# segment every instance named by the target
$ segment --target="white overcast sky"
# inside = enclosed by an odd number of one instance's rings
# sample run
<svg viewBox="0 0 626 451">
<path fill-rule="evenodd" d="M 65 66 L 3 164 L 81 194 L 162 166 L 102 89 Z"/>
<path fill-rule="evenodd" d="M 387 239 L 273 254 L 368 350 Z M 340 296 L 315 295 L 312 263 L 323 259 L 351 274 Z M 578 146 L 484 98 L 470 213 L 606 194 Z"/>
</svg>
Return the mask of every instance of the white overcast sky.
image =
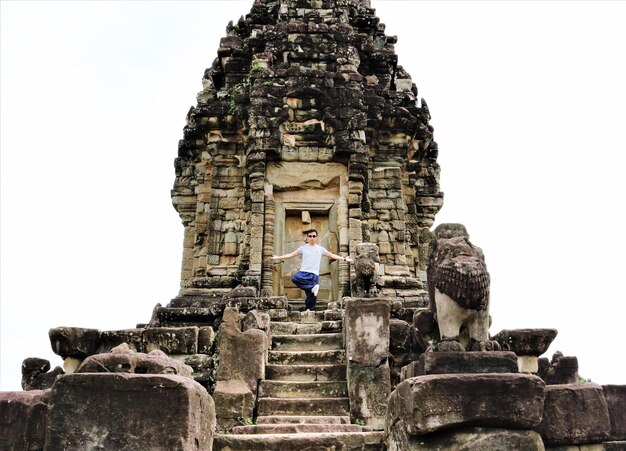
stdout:
<svg viewBox="0 0 626 451">
<path fill-rule="evenodd" d="M 149 319 L 155 303 L 166 304 L 178 291 L 183 229 L 170 200 L 174 161 L 186 114 L 201 86 L 202 71 L 211 65 L 227 23 L 248 12 L 253 1 L 1 2 L 1 390 L 20 390 L 20 364 L 26 356 L 44 357 L 56 367 L 62 360 L 51 352 L 47 332 L 51 326 L 78 326 L 108 330 L 130 328 Z M 625 303 L 624 172 L 626 113 L 626 2 L 409 1 L 372 0 L 389 35 L 398 35 L 397 54 L 429 105 L 439 147 L 445 203 L 437 222 L 464 222 L 474 243 L 483 248 L 492 278 L 492 333 L 511 328 L 556 328 L 560 332 L 546 356 L 558 350 L 578 357 L 581 375 L 599 383 L 626 384 L 623 344 Z"/>
</svg>

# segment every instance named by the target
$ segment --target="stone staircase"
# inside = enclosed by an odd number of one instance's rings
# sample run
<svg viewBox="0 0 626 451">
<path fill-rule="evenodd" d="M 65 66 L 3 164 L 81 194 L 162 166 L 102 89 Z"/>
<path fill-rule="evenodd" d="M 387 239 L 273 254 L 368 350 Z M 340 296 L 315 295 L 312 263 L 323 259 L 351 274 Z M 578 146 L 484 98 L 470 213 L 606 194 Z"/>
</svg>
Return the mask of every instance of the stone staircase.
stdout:
<svg viewBox="0 0 626 451">
<path fill-rule="evenodd" d="M 256 424 L 234 427 L 231 434 L 219 434 L 215 436 L 214 449 L 224 451 L 240 451 L 353 450 L 385 450 L 384 433 L 364 426 L 350 424 L 350 409 L 346 376 L 346 360 L 343 342 L 341 310 L 320 310 L 313 312 L 294 311 L 298 304 L 290 301 L 288 321 L 271 323 L 272 343 L 264 380 L 260 382 L 257 399 L 257 411 Z"/>
</svg>

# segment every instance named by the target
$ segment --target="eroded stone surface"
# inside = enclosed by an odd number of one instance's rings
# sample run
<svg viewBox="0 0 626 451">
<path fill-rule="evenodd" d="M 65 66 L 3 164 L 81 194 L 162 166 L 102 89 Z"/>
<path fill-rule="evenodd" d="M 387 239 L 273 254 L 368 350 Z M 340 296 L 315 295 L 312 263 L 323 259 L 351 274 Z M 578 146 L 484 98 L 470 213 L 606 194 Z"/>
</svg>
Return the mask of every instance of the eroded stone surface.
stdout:
<svg viewBox="0 0 626 451">
<path fill-rule="evenodd" d="M 48 410 L 48 406 L 51 390 L 32 390 L 24 392 L 0 392 L 0 450 L 43 450 L 45 440 Z"/>
<path fill-rule="evenodd" d="M 267 338 L 264 332 L 257 329 L 251 329 L 241 333 L 234 324 L 224 323 L 219 328 L 217 351 L 219 358 L 219 364 L 217 375 L 218 381 L 235 380 L 242 381 L 256 392 L 257 381 L 264 377 L 265 367 L 265 357 L 267 346 L 266 342 Z"/>
<path fill-rule="evenodd" d="M 504 374 L 465 374 L 420 376 L 402 381 L 390 396 L 386 424 L 387 431 L 397 428 L 405 428 L 410 435 L 422 435 L 443 429 L 468 425 L 491 427 L 529 429 L 540 423 L 543 411 L 544 383 L 540 378 L 532 375 L 502 373 Z"/>
<path fill-rule="evenodd" d="M 511 351 L 521 356 L 539 356 L 546 352 L 552 342 L 556 337 L 558 333 L 556 329 L 504 329 L 494 336 L 494 339 L 499 342 L 503 350 Z"/>
<path fill-rule="evenodd" d="M 417 437 L 399 431 L 387 437 L 388 451 L 425 451 L 440 450 L 469 451 L 504 450 L 544 451 L 544 445 L 540 435 L 533 431 L 487 428 L 463 428 L 449 431 L 443 431 Z"/>
<path fill-rule="evenodd" d="M 198 347 L 198 338 L 199 328 L 195 327 L 180 327 L 148 328 L 143 333 L 143 342 L 145 351 L 148 352 L 155 350 L 160 350 L 168 354 L 196 354 Z"/>
<path fill-rule="evenodd" d="M 224 419 L 235 420 L 251 420 L 253 417 L 253 411 L 256 400 L 256 395 L 245 382 L 238 380 L 223 380 L 217 382 L 213 395 L 216 403 L 216 415 L 221 426 Z"/>
<path fill-rule="evenodd" d="M 547 358 L 538 358 L 538 371 L 537 375 L 541 377 L 548 385 L 567 384 L 573 384 L 577 383 L 579 378 L 578 371 L 579 367 L 577 357 L 573 356 L 565 356 L 560 352 L 557 351 L 549 362 Z"/>
<path fill-rule="evenodd" d="M 378 299 L 353 299 L 345 302 L 346 310 L 344 321 L 347 355 L 347 360 L 366 366 L 377 366 L 387 359 L 389 346 L 389 330 L 390 300 L 380 298 Z"/>
<path fill-rule="evenodd" d="M 131 350 L 139 352 L 144 352 L 143 333 L 145 329 L 141 328 L 136 328 L 134 329 L 129 329 L 109 331 L 103 331 L 101 334 L 101 342 L 99 352 L 103 353 L 107 352 L 125 342 Z"/>
<path fill-rule="evenodd" d="M 215 407 L 213 401 L 204 388 L 189 378 L 175 375 L 151 375 L 120 373 L 111 374 L 91 373 L 66 375 L 59 379 L 52 390 L 48 415 L 48 427 L 46 441 L 46 450 L 74 449 L 173 449 L 189 450 L 202 449 L 211 450 L 215 425 Z"/>
<path fill-rule="evenodd" d="M 626 440 L 626 385 L 605 385 L 603 388 L 611 422 L 611 440 Z"/>
<path fill-rule="evenodd" d="M 100 343 L 100 331 L 96 329 L 92 329 L 72 327 L 58 327 L 49 329 L 49 337 L 52 349 L 54 353 L 64 358 L 70 357 L 79 359 L 83 359 L 88 356 L 97 353 Z"/>
<path fill-rule="evenodd" d="M 57 366 L 50 372 L 50 362 L 45 359 L 30 357 L 32 358 L 26 358 L 22 363 L 22 376 L 21 385 L 23 390 L 45 390 L 51 388 L 57 377 L 65 373 L 62 368 Z"/>
<path fill-rule="evenodd" d="M 384 430 L 385 418 L 387 411 L 387 401 L 391 392 L 390 375 L 390 369 L 388 365 L 372 366 L 363 366 L 356 364 L 348 364 L 347 378 L 350 403 L 350 414 L 353 422 L 360 422 L 377 430 Z"/>
<path fill-rule="evenodd" d="M 175 374 L 190 377 L 193 371 L 191 367 L 183 363 L 170 358 L 163 352 L 159 350 L 152 351 L 147 354 L 142 353 L 138 353 L 129 349 L 128 345 L 125 343 L 116 347 L 108 353 L 93 355 L 85 359 L 77 370 L 76 373 L 126 373 L 149 374 Z"/>
<path fill-rule="evenodd" d="M 512 352 L 495 351 L 491 352 L 485 351 L 477 351 L 475 352 L 429 352 L 421 354 L 416 370 L 416 375 L 463 373 L 518 373 L 518 368 L 516 355 Z"/>
<path fill-rule="evenodd" d="M 546 393 L 542 419 L 541 423 L 536 426 L 535 430 L 540 433 L 546 445 L 597 443 L 610 439 L 611 425 L 608 408 L 602 387 L 598 385 L 588 383 L 586 384 L 569 384 L 546 386 Z"/>
</svg>

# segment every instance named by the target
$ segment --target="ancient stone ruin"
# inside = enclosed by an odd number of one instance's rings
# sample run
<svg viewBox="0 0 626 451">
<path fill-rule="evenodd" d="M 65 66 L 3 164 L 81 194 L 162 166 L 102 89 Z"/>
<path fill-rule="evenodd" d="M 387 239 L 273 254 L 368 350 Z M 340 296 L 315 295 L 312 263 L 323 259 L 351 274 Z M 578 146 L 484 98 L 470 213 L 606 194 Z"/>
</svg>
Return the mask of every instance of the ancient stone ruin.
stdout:
<svg viewBox="0 0 626 451">
<path fill-rule="evenodd" d="M 444 224 L 430 231 L 443 200 L 439 185 L 438 151 L 427 106 L 393 51 L 396 37 L 388 36 L 368 0 L 255 0 L 249 14 L 227 28 L 212 66 L 205 72 L 196 106 L 190 109 L 176 160 L 172 200 L 185 228 L 180 291 L 168 304 L 155 306 L 150 322 L 125 330 L 106 331 L 56 326 L 48 334 L 53 351 L 63 358 L 63 368 L 50 369 L 49 361 L 27 357 L 22 366 L 22 392 L 0 392 L 0 449 L 59 450 L 109 449 L 252 450 L 626 450 L 626 386 L 579 383 L 577 358 L 556 353 L 551 361 L 541 357 L 557 334 L 555 329 L 489 330 L 490 280 L 485 257 L 461 224 Z M 316 311 L 303 311 L 303 293 L 290 279 L 299 268 L 298 258 L 275 263 L 270 257 L 291 252 L 304 242 L 308 230 L 317 229 L 321 244 L 333 254 L 352 257 L 353 261 L 322 259 Z"/>
</svg>

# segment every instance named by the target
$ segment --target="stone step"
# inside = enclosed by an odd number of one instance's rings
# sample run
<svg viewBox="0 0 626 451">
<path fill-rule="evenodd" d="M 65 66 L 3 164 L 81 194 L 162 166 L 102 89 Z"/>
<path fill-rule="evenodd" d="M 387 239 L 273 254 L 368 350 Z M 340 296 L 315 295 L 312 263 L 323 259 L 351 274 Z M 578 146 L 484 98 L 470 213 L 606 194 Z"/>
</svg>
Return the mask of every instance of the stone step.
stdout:
<svg viewBox="0 0 626 451">
<path fill-rule="evenodd" d="M 338 333 L 342 331 L 342 320 L 324 320 L 320 322 L 308 323 L 301 323 L 284 321 L 282 322 L 271 322 L 270 327 L 272 334 L 282 335 L 301 334 L 333 333 Z"/>
<path fill-rule="evenodd" d="M 261 416 L 257 417 L 256 423 L 259 424 L 350 424 L 350 416 L 301 416 L 279 415 L 275 416 Z"/>
<path fill-rule="evenodd" d="M 260 425 L 235 426 L 232 431 L 233 434 L 288 434 L 311 433 L 346 432 L 358 432 L 371 431 L 371 428 L 352 424 L 266 424 Z"/>
<path fill-rule="evenodd" d="M 258 415 L 262 416 L 267 415 L 317 415 L 344 416 L 349 415 L 349 398 L 258 398 Z"/>
<path fill-rule="evenodd" d="M 344 310 L 319 310 L 315 311 L 289 312 L 288 317 L 288 321 L 304 324 L 309 324 L 322 323 L 322 328 L 336 328 L 341 325 L 344 314 Z M 337 322 L 341 322 L 338 324 L 328 324 L 331 322 Z"/>
<path fill-rule="evenodd" d="M 345 364 L 345 350 L 339 350 L 311 351 L 269 351 L 268 362 L 270 364 L 294 365 L 319 364 Z"/>
<path fill-rule="evenodd" d="M 305 298 L 300 298 L 298 299 L 288 299 L 288 306 L 289 310 L 294 310 L 303 309 L 305 306 Z M 329 301 L 327 300 L 322 300 L 318 299 L 316 303 L 316 310 L 322 310 L 328 307 Z"/>
<path fill-rule="evenodd" d="M 205 325 L 212 325 L 222 314 L 223 308 L 215 307 L 207 307 L 203 308 L 197 307 L 177 308 L 161 307 L 157 309 L 156 314 L 160 325 L 165 326 L 177 327 L 183 325 L 196 325 L 200 326 Z"/>
<path fill-rule="evenodd" d="M 345 364 L 324 365 L 270 365 L 266 365 L 265 375 L 267 380 L 286 381 L 346 381 L 346 368 Z"/>
<path fill-rule="evenodd" d="M 327 451 L 382 451 L 386 449 L 384 438 L 384 432 L 334 432 L 330 433 L 271 434 L 216 434 L 213 449 L 218 450 L 241 451 L 300 451 L 304 450 Z"/>
<path fill-rule="evenodd" d="M 311 324 L 301 324 L 293 322 L 279 322 L 281 323 L 272 322 L 270 325 L 270 329 L 272 334 L 282 335 L 305 334 L 317 334 L 322 333 L 322 327 L 321 323 Z"/>
<path fill-rule="evenodd" d="M 258 398 L 319 398 L 326 397 L 335 398 L 348 396 L 346 381 L 315 381 L 311 382 L 262 380 L 259 385 Z"/>
<path fill-rule="evenodd" d="M 330 333 L 326 334 L 310 334 L 272 335 L 272 350 L 281 351 L 304 351 L 327 350 L 332 350 L 343 349 L 343 335 L 339 333 Z"/>
</svg>

